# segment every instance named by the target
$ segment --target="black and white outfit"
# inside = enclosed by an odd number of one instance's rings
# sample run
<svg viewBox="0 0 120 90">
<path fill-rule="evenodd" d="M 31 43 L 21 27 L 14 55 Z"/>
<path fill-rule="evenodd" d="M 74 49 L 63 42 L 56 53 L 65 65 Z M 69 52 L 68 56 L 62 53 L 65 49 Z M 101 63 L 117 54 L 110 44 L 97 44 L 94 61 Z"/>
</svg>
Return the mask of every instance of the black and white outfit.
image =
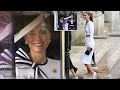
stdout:
<svg viewBox="0 0 120 90">
<path fill-rule="evenodd" d="M 71 19 L 70 18 L 68 22 L 69 24 L 68 29 L 71 30 L 77 30 L 77 22 L 75 18 Z"/>
<path fill-rule="evenodd" d="M 51 58 L 46 58 L 46 62 L 43 64 L 37 64 L 31 60 L 31 59 L 27 53 L 21 48 L 20 48 L 16 51 L 15 55 L 15 59 L 16 73 L 16 79 L 60 79 L 60 62 L 59 60 L 49 59 Z"/>
</svg>

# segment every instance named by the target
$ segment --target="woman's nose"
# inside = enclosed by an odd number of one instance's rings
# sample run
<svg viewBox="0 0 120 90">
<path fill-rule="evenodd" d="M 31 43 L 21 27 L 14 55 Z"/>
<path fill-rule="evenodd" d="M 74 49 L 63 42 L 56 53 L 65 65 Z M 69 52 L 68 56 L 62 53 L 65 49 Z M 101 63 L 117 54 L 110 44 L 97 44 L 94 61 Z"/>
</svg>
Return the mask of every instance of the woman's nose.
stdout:
<svg viewBox="0 0 120 90">
<path fill-rule="evenodd" d="M 37 37 L 35 39 L 39 41 L 42 40 L 41 35 L 38 34 L 34 37 Z"/>
</svg>

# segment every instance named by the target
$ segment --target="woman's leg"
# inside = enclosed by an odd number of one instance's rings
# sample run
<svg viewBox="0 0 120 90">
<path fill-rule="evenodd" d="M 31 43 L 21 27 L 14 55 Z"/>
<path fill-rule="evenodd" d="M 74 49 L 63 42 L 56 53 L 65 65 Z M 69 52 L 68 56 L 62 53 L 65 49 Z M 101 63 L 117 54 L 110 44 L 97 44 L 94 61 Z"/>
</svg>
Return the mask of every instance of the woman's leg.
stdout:
<svg viewBox="0 0 120 90">
<path fill-rule="evenodd" d="M 71 58 L 69 56 L 70 65 L 70 69 L 74 68 L 74 67 L 72 63 Z"/>
<path fill-rule="evenodd" d="M 92 57 L 92 62 L 91 66 L 93 67 L 97 67 L 96 64 L 95 60 L 95 56 L 94 51 Z"/>
<path fill-rule="evenodd" d="M 73 76 L 72 79 L 78 79 L 78 77 L 74 71 L 74 69 L 70 69 L 71 72 Z"/>
<path fill-rule="evenodd" d="M 89 75 L 93 75 L 94 73 L 94 72 L 90 64 L 86 64 L 84 65 L 88 68 L 87 69 Z"/>
<path fill-rule="evenodd" d="M 95 59 L 95 53 L 93 51 L 92 61 L 93 59 L 93 64 L 96 64 Z"/>
<path fill-rule="evenodd" d="M 90 71 L 87 67 L 87 72 L 90 73 Z"/>
<path fill-rule="evenodd" d="M 70 64 L 70 69 L 73 69 L 74 71 L 74 73 L 76 73 L 77 69 L 74 65 L 73 67 L 73 64 L 70 57 L 69 56 Z"/>
<path fill-rule="evenodd" d="M 90 64 L 85 64 L 85 65 L 87 68 L 88 74 L 87 78 L 83 78 L 86 79 L 96 79 L 97 78 L 96 75 L 96 71 L 95 73 Z"/>
<path fill-rule="evenodd" d="M 71 72 L 73 76 L 76 76 L 76 72 L 75 74 L 74 69 L 70 69 Z"/>
<path fill-rule="evenodd" d="M 72 73 L 73 77 L 73 79 L 78 79 L 78 77 L 76 75 L 77 68 L 73 66 L 72 62 L 69 56 L 70 66 L 70 72 Z"/>
</svg>

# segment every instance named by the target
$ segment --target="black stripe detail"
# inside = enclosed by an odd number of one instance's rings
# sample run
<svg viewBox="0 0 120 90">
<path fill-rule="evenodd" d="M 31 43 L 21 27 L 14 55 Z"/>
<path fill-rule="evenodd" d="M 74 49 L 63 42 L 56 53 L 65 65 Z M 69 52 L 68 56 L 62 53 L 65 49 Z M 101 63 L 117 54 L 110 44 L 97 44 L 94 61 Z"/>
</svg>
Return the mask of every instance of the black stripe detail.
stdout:
<svg viewBox="0 0 120 90">
<path fill-rule="evenodd" d="M 40 74 L 43 73 L 45 77 L 46 75 L 47 79 L 48 77 L 38 66 L 38 64 L 35 64 L 33 68 L 35 72 L 34 71 L 34 75 L 35 77 L 36 68 L 38 68 L 37 75 L 38 73 L 38 78 L 42 78 L 44 77 Z"/>
<path fill-rule="evenodd" d="M 15 62 L 15 64 L 23 64 L 31 66 L 33 65 L 25 62 Z"/>
<path fill-rule="evenodd" d="M 38 68 L 37 72 L 38 78 L 43 78 L 43 77 L 40 72 L 39 69 L 38 64 L 35 64 L 33 68 L 34 70 L 34 78 L 35 76 L 37 67 Z"/>
<path fill-rule="evenodd" d="M 40 71 L 39 70 L 39 66 L 37 71 L 38 75 L 38 78 L 44 79 L 43 76 L 42 76 Z"/>
<path fill-rule="evenodd" d="M 27 58 L 27 57 L 23 52 L 18 49 L 19 52 Z M 22 49 L 21 47 L 20 49 Z"/>
<path fill-rule="evenodd" d="M 42 68 L 41 70 L 38 66 L 38 68 L 47 78 L 48 79 L 49 79 L 47 75 L 42 71 Z"/>
<path fill-rule="evenodd" d="M 20 54 L 16 53 L 16 57 L 18 57 L 22 59 L 28 61 L 32 61 L 30 60 L 29 59 L 19 55 Z M 16 59 L 15 58 L 15 60 L 16 60 Z"/>
<path fill-rule="evenodd" d="M 33 70 L 34 68 L 34 80 L 35 78 L 36 68 L 34 64 Z"/>
</svg>

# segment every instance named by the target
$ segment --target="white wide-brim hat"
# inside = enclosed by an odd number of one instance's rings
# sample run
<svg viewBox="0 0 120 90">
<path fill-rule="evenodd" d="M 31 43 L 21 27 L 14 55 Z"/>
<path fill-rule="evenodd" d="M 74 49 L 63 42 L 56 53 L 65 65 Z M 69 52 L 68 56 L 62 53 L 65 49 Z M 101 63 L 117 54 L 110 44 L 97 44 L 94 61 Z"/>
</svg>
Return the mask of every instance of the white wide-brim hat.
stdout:
<svg viewBox="0 0 120 90">
<path fill-rule="evenodd" d="M 31 22 L 22 29 L 21 28 L 20 32 L 15 34 L 14 37 L 14 43 L 15 43 L 19 40 L 30 31 L 35 27 L 42 22 L 43 18 L 43 15 L 45 20 L 50 14 L 50 13 L 42 11 L 41 11 L 39 15 Z M 24 11 L 24 13 L 25 13 L 25 12 Z M 29 11 L 29 13 L 30 13 L 30 12 Z"/>
</svg>

